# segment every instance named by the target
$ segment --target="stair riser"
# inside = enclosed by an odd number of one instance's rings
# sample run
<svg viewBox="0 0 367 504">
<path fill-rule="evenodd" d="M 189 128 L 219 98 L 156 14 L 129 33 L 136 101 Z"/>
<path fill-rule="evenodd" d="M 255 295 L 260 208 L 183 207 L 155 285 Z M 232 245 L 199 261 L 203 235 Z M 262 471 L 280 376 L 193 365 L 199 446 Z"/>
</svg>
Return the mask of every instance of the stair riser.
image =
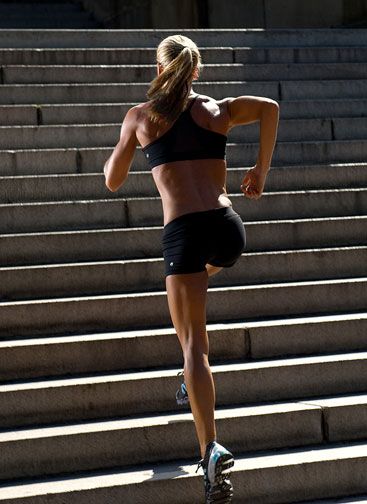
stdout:
<svg viewBox="0 0 367 504">
<path fill-rule="evenodd" d="M 0 149 L 31 149 L 36 145 L 40 148 L 47 149 L 65 147 L 104 147 L 109 144 L 114 145 L 118 141 L 121 124 L 116 125 L 84 126 L 44 126 L 40 128 L 34 127 L 0 127 Z M 338 118 L 330 120 L 323 119 L 307 120 L 290 120 L 280 121 L 276 138 L 279 142 L 302 141 L 325 141 L 350 139 L 355 140 L 367 138 L 367 125 L 364 118 Z M 260 124 L 254 123 L 231 131 L 228 136 L 228 142 L 259 142 Z M 231 163 L 231 156 L 227 158 Z"/>
<path fill-rule="evenodd" d="M 47 201 L 61 201 L 134 197 L 155 197 L 160 196 L 154 183 L 150 172 L 132 172 L 129 175 L 127 180 L 120 190 L 113 192 L 109 191 L 105 185 L 105 178 L 102 173 L 93 174 L 52 175 L 39 178 L 35 176 L 0 177 L 1 190 L 0 197 L 1 204 L 8 203 Z M 278 167 L 272 167 L 268 173 L 262 198 L 269 192 L 275 191 L 294 190 L 330 189 L 367 187 L 367 166 L 363 164 L 336 164 L 332 166 L 321 165 Z M 228 168 L 226 184 L 228 193 L 236 193 L 249 167 L 244 168 Z"/>
<path fill-rule="evenodd" d="M 367 29 L 349 30 L 335 28 L 332 30 L 280 29 L 275 32 L 267 30 L 249 29 L 230 29 L 196 30 L 184 29 L 179 32 L 194 40 L 198 46 L 227 47 L 270 47 L 326 46 L 333 47 L 356 46 L 366 47 Z M 19 30 L 15 32 L 4 30 L 0 33 L 0 47 L 24 48 L 28 47 L 65 48 L 70 47 L 74 48 L 79 47 L 99 48 L 118 47 L 156 47 L 164 37 L 176 34 L 176 30 L 140 30 L 96 30 L 88 32 L 73 30 L 66 34 L 61 31 L 53 30 L 46 32 L 39 30 Z"/>
<path fill-rule="evenodd" d="M 29 234 L 1 235 L 0 264 L 6 266 L 83 261 L 114 260 L 123 260 L 156 257 L 162 257 L 161 237 L 163 228 L 152 228 L 128 229 L 70 232 L 63 232 L 39 234 Z M 345 219 L 306 221 L 258 223 L 245 222 L 246 240 L 246 252 L 269 251 L 299 248 L 336 247 L 359 245 L 365 244 L 366 217 L 352 217 Z"/>
<path fill-rule="evenodd" d="M 66 342 L 54 345 L 43 344 L 41 340 L 38 346 L 1 347 L 0 359 L 1 363 L 1 380 L 5 381 L 19 378 L 20 379 L 73 374 L 103 372 L 118 372 L 139 368 L 143 369 L 147 367 L 147 355 L 149 355 L 149 366 L 183 366 L 183 356 L 177 335 L 172 332 L 168 334 L 156 334 L 138 338 L 134 335 L 129 337 L 111 334 L 111 338 L 76 342 Z M 212 330 L 209 327 L 210 349 L 211 361 L 225 360 L 245 358 L 248 353 L 249 342 L 245 330 L 236 328 Z M 355 344 L 360 349 L 362 345 L 352 323 L 347 326 L 351 331 L 351 345 Z M 356 327 L 361 327 L 357 322 Z"/>
<path fill-rule="evenodd" d="M 279 101 L 281 94 L 282 100 L 327 99 L 338 99 L 342 96 L 346 99 L 366 98 L 366 79 L 358 79 L 354 80 L 305 81 L 259 82 L 255 81 L 237 82 L 220 82 L 216 83 L 206 82 L 197 82 L 194 87 L 196 92 L 209 95 L 217 99 L 222 99 L 227 96 L 254 95 L 267 97 Z M 50 104 L 55 103 L 59 104 L 66 103 L 102 103 L 104 99 L 109 103 L 120 103 L 124 101 L 146 101 L 147 83 L 111 84 L 69 84 L 41 85 L 33 84 L 20 85 L 3 85 L 0 100 L 0 104 Z"/>
<path fill-rule="evenodd" d="M 178 407 L 174 396 L 182 381 L 182 377 L 172 376 L 142 377 L 138 380 L 129 380 L 122 374 L 120 380 L 117 374 L 115 381 L 106 379 L 98 382 L 98 378 L 89 383 L 78 383 L 47 387 L 46 381 L 41 388 L 29 388 L 18 391 L 16 385 L 10 387 L 2 386 L 2 406 L 0 414 L 0 428 L 33 425 L 43 425 L 56 422 L 81 421 L 89 419 L 102 419 L 171 411 L 179 408 L 183 411 L 190 411 L 189 405 Z M 216 407 L 271 401 L 311 398 L 328 395 L 365 392 L 367 385 L 367 367 L 366 358 L 346 360 L 341 356 L 340 360 L 333 362 L 316 362 L 308 365 L 301 363 L 288 366 L 267 367 L 256 369 L 220 371 L 212 367 L 213 376 L 216 388 Z"/>
<path fill-rule="evenodd" d="M 197 439 L 194 431 L 192 417 L 185 419 L 163 425 L 120 429 L 111 431 L 49 437 L 38 439 L 27 439 L 1 443 L 0 479 L 4 480 L 18 478 L 40 476 L 86 470 L 97 470 L 138 464 L 167 462 L 171 460 L 195 458 L 197 454 Z M 278 448 L 323 443 L 321 410 L 317 408 L 312 409 L 306 408 L 302 411 L 293 411 L 276 415 L 242 416 L 238 418 L 229 418 L 217 420 L 218 437 L 234 452 Z M 350 432 L 351 436 L 359 436 L 362 440 L 367 433 L 367 428 L 360 423 L 360 431 Z M 358 415 L 361 409 L 357 406 L 351 409 L 351 414 Z"/>
<path fill-rule="evenodd" d="M 204 48 L 200 47 L 203 64 L 236 63 L 323 63 L 345 63 L 358 62 L 365 63 L 367 59 L 367 47 L 332 47 L 302 48 L 282 47 L 258 48 L 254 47 L 248 48 Z M 132 64 L 151 64 L 156 59 L 156 48 L 147 48 L 143 49 L 133 48 L 90 49 L 86 48 L 74 49 L 46 49 L 41 50 L 23 49 L 4 49 L 0 50 L 0 60 L 3 65 L 62 65 L 73 65 L 78 64 L 82 65 L 99 64 L 111 65 Z"/>
<path fill-rule="evenodd" d="M 232 504 L 241 504 L 247 501 L 261 504 L 290 503 L 323 497 L 339 497 L 345 495 L 361 494 L 367 492 L 364 477 L 367 467 L 367 458 L 356 457 L 344 460 L 334 460 L 287 466 L 270 467 L 248 471 L 232 471 L 231 481 L 236 492 Z M 165 501 L 174 504 L 190 504 L 197 502 L 198 496 L 204 497 L 204 486 L 202 473 L 198 472 L 196 476 L 188 477 L 164 479 L 153 478 L 143 483 L 137 483 L 129 485 L 114 485 L 103 487 L 91 488 L 65 493 L 55 490 L 53 494 L 34 495 L 12 499 L 2 499 L 1 504 L 64 504 L 66 497 L 68 504 L 95 504 L 108 503 L 115 504 L 122 502 L 137 504 L 160 504 Z M 182 469 L 178 463 L 176 474 L 182 476 Z"/>
<path fill-rule="evenodd" d="M 19 233 L 68 230 L 149 226 L 160 226 L 163 221 L 162 204 L 160 198 L 152 199 L 118 200 L 48 203 L 39 203 L 7 205 L 0 205 L 0 233 Z M 253 200 L 246 198 L 242 195 L 230 195 L 234 208 L 246 222 L 262 220 L 293 219 L 313 218 L 363 215 L 367 214 L 367 189 L 328 193 L 316 193 L 292 194 L 272 193 L 266 194 L 254 205 Z"/>
<path fill-rule="evenodd" d="M 30 105 L 0 105 L 0 125 L 35 125 L 39 123 L 43 125 L 88 124 L 121 123 L 127 111 L 133 104 L 116 104 L 110 105 L 106 104 L 82 105 L 41 105 L 37 107 Z M 281 124 L 287 119 L 295 119 L 302 122 L 300 118 L 323 119 L 333 117 L 361 117 L 367 115 L 367 100 L 362 99 L 338 100 L 318 100 L 280 101 L 280 121 L 278 130 L 279 134 Z M 256 128 L 256 124 L 248 124 L 244 128 L 239 127 L 231 131 L 230 135 L 238 135 L 242 129 L 247 133 L 241 137 L 245 139 L 252 129 Z M 312 128 L 303 132 L 308 136 L 312 134 Z M 306 120 L 302 126 L 307 127 Z"/>
<path fill-rule="evenodd" d="M 45 49 L 41 50 L 27 49 L 6 49 L 2 48 L 0 51 L 0 60 L 3 65 L 114 65 L 143 64 L 148 65 L 154 63 L 156 56 L 156 48 L 146 48 L 142 49 L 134 48 L 125 49 L 127 48 L 93 49 L 84 48 L 76 49 Z M 233 48 L 201 48 L 200 51 L 204 64 L 208 64 L 233 63 L 235 55 Z M 341 61 L 350 62 L 355 58 L 355 61 L 363 61 L 367 60 L 367 48 L 356 48 L 358 52 L 351 52 L 346 48 L 342 48 L 340 53 L 334 53 L 334 57 L 340 56 L 335 62 Z M 329 55 L 325 55 L 329 61 L 333 61 L 333 53 Z"/>
<path fill-rule="evenodd" d="M 287 80 L 345 79 L 346 74 L 351 79 L 367 79 L 367 67 L 360 63 L 351 63 L 295 63 L 289 63 L 283 64 L 279 63 L 253 64 L 246 66 L 240 63 L 232 64 L 228 67 L 226 64 L 213 67 L 209 64 L 203 67 L 200 77 L 204 81 L 272 81 L 276 79 Z M 91 68 L 70 67 L 64 68 L 50 65 L 45 67 L 3 66 L 3 84 L 46 84 L 69 83 L 105 83 L 118 82 L 123 83 L 150 82 L 157 76 L 156 65 L 132 67 L 112 67 L 102 68 L 98 65 Z"/>
<path fill-rule="evenodd" d="M 99 298 L 76 298 L 44 301 L 0 303 L 0 312 L 2 323 L 0 335 L 3 339 L 27 335 L 56 334 L 113 330 L 129 330 L 153 327 L 171 326 L 171 321 L 168 311 L 166 293 L 153 293 L 107 296 Z M 351 281 L 341 280 L 325 283 L 285 285 L 279 284 L 274 286 L 238 287 L 210 291 L 208 297 L 207 318 L 208 322 L 219 322 L 230 320 L 256 319 L 260 317 L 269 317 L 323 313 L 340 313 L 367 310 L 365 293 L 366 282 L 359 279 Z M 139 304 L 139 311 L 135 308 Z"/>
<path fill-rule="evenodd" d="M 0 161 L 2 168 L 2 176 L 80 173 L 103 173 L 103 166 L 112 152 L 113 147 L 107 148 L 94 148 L 42 150 L 6 151 L 0 151 Z M 367 141 L 356 140 L 354 141 L 308 142 L 282 142 L 277 144 L 272 159 L 272 167 L 278 167 L 282 165 L 332 163 L 360 163 L 365 162 L 367 155 Z M 254 166 L 258 152 L 258 144 L 249 143 L 238 145 L 234 144 L 227 146 L 227 160 L 231 167 L 247 167 Z M 137 149 L 131 171 L 145 171 L 150 169 L 144 158 L 141 151 Z M 50 164 L 50 155 L 53 159 Z"/>
<path fill-rule="evenodd" d="M 146 101 L 146 94 L 149 87 L 149 83 L 137 83 L 125 84 L 119 83 L 107 84 L 71 84 L 39 85 L 35 84 L 15 85 L 2 85 L 2 92 L 0 96 L 0 104 L 48 104 L 97 103 L 117 103 L 133 101 Z M 194 89 L 199 93 L 209 94 L 215 97 L 234 96 L 244 94 L 244 84 L 234 83 L 201 83 L 197 82 Z M 260 83 L 248 82 L 245 90 L 247 94 L 261 95 L 278 100 L 278 82 L 264 82 Z M 360 80 L 353 83 L 348 82 L 350 93 L 354 90 L 355 97 L 365 97 L 365 92 L 362 92 L 363 86 L 358 86 L 365 80 Z M 307 84 L 302 81 L 302 85 Z"/>
<path fill-rule="evenodd" d="M 129 292 L 157 290 L 165 290 L 163 258 L 147 261 L 135 262 L 125 261 L 103 264 L 59 266 L 46 266 L 14 269 L 0 268 L 1 301 L 55 297 L 62 297 Z M 367 248 L 362 248 L 317 250 L 309 252 L 281 252 L 262 255 L 245 253 L 241 256 L 235 267 L 222 270 L 221 274 L 210 278 L 210 286 L 247 285 L 274 282 L 280 282 L 346 278 L 362 276 L 366 274 Z M 291 272 L 289 265 L 292 260 Z"/>
<path fill-rule="evenodd" d="M 87 340 L 81 341 L 77 337 L 61 342 L 56 341 L 52 344 L 47 340 L 40 339 L 37 344 L 29 344 L 26 339 L 23 346 L 4 343 L 1 347 L 0 357 L 1 381 L 73 374 L 103 372 L 118 372 L 135 368 L 144 369 L 148 366 L 183 366 L 183 358 L 177 335 L 172 333 L 128 337 L 111 334 L 110 338 L 91 337 Z M 326 321 L 313 323 L 306 322 L 279 326 L 270 324 L 262 327 L 235 328 L 219 329 L 214 330 L 208 325 L 208 333 L 210 344 L 210 363 L 235 359 L 259 359 L 299 355 L 304 355 L 351 351 L 367 351 L 367 345 L 365 336 L 367 320 L 357 315 L 355 319 Z"/>
</svg>

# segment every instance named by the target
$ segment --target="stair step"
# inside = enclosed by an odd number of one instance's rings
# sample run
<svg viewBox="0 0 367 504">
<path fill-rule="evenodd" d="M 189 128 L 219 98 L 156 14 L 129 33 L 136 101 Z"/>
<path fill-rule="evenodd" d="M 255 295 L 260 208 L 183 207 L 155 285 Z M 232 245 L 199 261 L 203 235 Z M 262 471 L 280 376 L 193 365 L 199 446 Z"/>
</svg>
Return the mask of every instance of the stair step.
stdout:
<svg viewBox="0 0 367 504">
<path fill-rule="evenodd" d="M 102 229 L 98 230 L 56 231 L 52 232 L 7 234 L 0 235 L 1 244 L 0 251 L 0 265 L 5 266 L 18 266 L 32 264 L 109 260 L 144 259 L 162 257 L 161 239 L 162 227 L 153 227 Z M 337 217 L 271 221 L 245 222 L 246 240 L 246 252 L 259 252 L 291 249 L 360 246 L 366 244 L 365 235 L 367 216 L 350 216 L 346 217 Z"/>
<path fill-rule="evenodd" d="M 362 78 L 351 80 L 346 79 L 332 80 L 315 80 L 259 81 L 232 82 L 218 81 L 207 82 L 203 81 L 196 82 L 194 91 L 209 95 L 216 99 L 222 99 L 223 96 L 260 95 L 279 101 L 281 94 L 282 100 L 327 99 L 344 97 L 346 99 L 366 98 L 367 79 Z M 3 84 L 0 99 L 0 104 L 35 104 L 90 103 L 94 102 L 101 103 L 101 99 L 108 99 L 108 103 L 127 101 L 145 101 L 149 83 L 144 82 L 128 83 L 117 83 L 57 84 Z"/>
<path fill-rule="evenodd" d="M 103 167 L 114 147 L 90 147 L 78 148 L 0 150 L 0 164 L 2 168 L 2 176 L 59 174 L 75 173 L 103 173 Z M 334 140 L 333 141 L 285 142 L 277 142 L 272 160 L 273 167 L 300 164 L 298 165 L 328 163 L 365 163 L 367 155 L 367 140 Z M 258 143 L 227 144 L 227 160 L 230 167 L 252 167 L 258 153 Z M 137 149 L 130 171 L 145 171 L 149 168 L 141 150 Z M 114 138 L 113 144 L 117 143 L 118 138 Z"/>
<path fill-rule="evenodd" d="M 183 380 L 177 376 L 179 369 L 159 368 L 151 371 L 120 372 L 109 374 L 95 374 L 82 377 L 52 378 L 1 384 L 2 407 L 0 413 L 0 429 L 50 424 L 57 422 L 74 422 L 96 419 L 103 419 L 153 413 L 173 412 L 178 409 L 191 410 L 189 405 L 178 407 L 175 398 L 175 394 Z M 260 402 L 299 399 L 305 401 L 320 396 L 365 393 L 367 385 L 367 351 L 291 358 L 282 358 L 252 362 L 241 362 L 210 365 L 216 386 L 216 406 L 224 406 L 246 405 Z M 362 421 L 365 422 L 365 412 Z"/>
<path fill-rule="evenodd" d="M 314 47 L 326 46 L 331 47 L 360 46 L 367 47 L 367 29 L 323 28 L 271 29 L 261 30 L 257 28 L 235 29 L 216 29 L 181 29 L 180 33 L 193 39 L 198 46 L 231 47 Z M 170 35 L 176 34 L 176 30 L 162 29 L 151 30 L 147 29 L 121 29 L 96 30 L 85 32 L 81 30 L 71 30 L 67 33 L 56 29 L 51 29 L 46 32 L 40 29 L 30 31 L 20 29 L 15 32 L 11 30 L 2 30 L 0 34 L 0 47 L 24 48 L 28 47 L 35 48 L 77 48 L 81 47 L 98 48 L 120 47 L 131 48 L 150 48 L 157 45 L 157 42 Z"/>
<path fill-rule="evenodd" d="M 64 147 L 92 147 L 112 145 L 118 142 L 121 123 L 116 124 L 65 125 L 17 126 L 0 126 L 0 149 L 29 149 L 37 145 L 39 149 L 46 149 Z M 365 140 L 367 136 L 367 124 L 364 117 L 345 117 L 343 118 L 291 119 L 280 119 L 277 134 L 277 142 L 301 141 L 305 142 L 309 141 L 354 140 Z M 228 139 L 229 143 L 257 142 L 259 138 L 260 123 L 258 122 L 237 128 L 228 133 Z M 231 145 L 227 147 L 229 154 L 228 158 L 231 163 Z"/>
<path fill-rule="evenodd" d="M 337 497 L 365 492 L 366 451 L 367 445 L 362 442 L 356 442 L 346 446 L 337 443 L 327 447 L 321 447 L 317 445 L 310 449 L 298 448 L 268 451 L 253 455 L 247 453 L 236 455 L 231 478 L 235 492 L 234 504 L 242 502 L 281 503 L 294 503 L 306 498 Z M 198 496 L 204 497 L 204 485 L 202 471 L 196 473 L 199 456 L 190 462 L 180 460 L 166 464 L 154 465 L 148 464 L 128 470 L 118 469 L 95 473 L 91 472 L 76 476 L 7 485 L 0 488 L 0 501 L 4 504 L 38 504 L 42 502 L 62 502 L 85 504 L 92 502 L 132 502 L 142 504 L 148 501 L 154 504 L 161 504 L 162 500 L 174 504 L 190 504 L 197 502 Z"/>
<path fill-rule="evenodd" d="M 347 74 L 350 81 L 367 78 L 367 68 L 359 62 L 349 62 L 327 63 L 321 63 L 245 63 L 224 63 L 206 64 L 201 71 L 201 78 L 205 81 L 274 81 L 274 78 L 290 81 L 298 80 L 307 81 L 319 79 L 329 80 L 344 79 Z M 54 65 L 2 65 L 2 72 L 3 84 L 41 84 L 78 83 L 147 82 L 153 80 L 156 75 L 156 65 L 121 65 Z M 42 21 L 35 18 L 35 24 Z M 32 19 L 27 19 L 28 23 L 32 23 Z"/>
<path fill-rule="evenodd" d="M 359 62 L 363 63 L 367 61 L 367 47 L 363 47 L 358 46 L 332 47 L 317 46 L 311 47 L 211 47 L 199 47 L 204 65 L 211 63 L 334 63 L 345 63 Z M 113 47 L 107 48 L 95 48 L 81 47 L 79 48 L 0 48 L 0 59 L 3 65 L 19 64 L 38 65 L 93 65 L 101 64 L 110 65 L 133 64 L 151 64 L 156 58 L 156 47 L 136 48 Z"/>
<path fill-rule="evenodd" d="M 88 295 L 114 294 L 141 291 L 164 290 L 164 270 L 163 257 L 154 259 L 144 259 L 94 262 L 90 263 L 49 264 L 28 266 L 0 267 L 1 301 Z M 347 247 L 246 253 L 242 254 L 234 268 L 222 270 L 221 275 L 209 278 L 209 286 L 220 286 L 290 281 L 322 280 L 363 276 L 366 270 L 367 246 Z"/>
<path fill-rule="evenodd" d="M 148 367 L 177 366 L 182 363 L 182 354 L 175 331 L 172 327 L 134 331 L 119 331 L 107 333 L 82 334 L 71 336 L 57 336 L 49 334 L 36 338 L 6 340 L 0 342 L 0 381 L 17 380 L 88 373 L 106 372 L 119 372 L 138 368 L 142 370 Z M 367 313 L 347 313 L 321 316 L 294 317 L 246 322 L 218 324 L 208 324 L 207 329 L 210 342 L 210 363 L 216 363 L 234 359 L 264 359 L 315 354 L 324 354 L 351 351 L 367 351 L 366 333 Z"/>
<path fill-rule="evenodd" d="M 127 330 L 168 326 L 172 323 L 168 312 L 166 291 L 117 294 L 1 302 L 0 307 L 1 320 L 0 337 L 5 340 L 14 337 L 47 334 L 51 332 L 55 334 L 73 333 L 82 331 L 91 332 L 105 330 Z M 367 285 L 367 277 L 354 277 L 340 279 L 260 284 L 243 286 L 219 287 L 210 288 L 208 292 L 207 322 L 242 321 L 245 313 L 248 320 L 264 317 L 304 316 L 305 315 L 362 311 L 367 309 L 365 292 Z"/>
<path fill-rule="evenodd" d="M 44 48 L 40 49 L 28 48 L 0 48 L 0 59 L 3 65 L 19 65 L 23 64 L 32 65 L 93 65 L 150 64 L 155 61 L 156 55 L 156 48 L 126 48 L 122 47 L 108 48 L 92 48 L 85 47 L 81 48 L 70 48 L 66 49 L 58 48 Z M 235 56 L 234 49 L 230 47 L 201 47 L 200 51 L 202 58 L 205 64 L 214 63 L 233 63 Z M 367 49 L 356 47 L 350 49 L 348 47 L 340 49 L 340 54 L 336 52 L 323 56 L 333 62 L 333 54 L 337 62 L 347 61 L 367 61 Z"/>
<path fill-rule="evenodd" d="M 85 422 L 68 425 L 39 427 L 28 429 L 0 432 L 0 444 L 2 453 L 0 472 L 2 480 L 42 476 L 79 471 L 108 469 L 150 463 L 164 463 L 176 459 L 194 459 L 197 449 L 197 440 L 194 432 L 191 412 L 92 422 Z M 349 396 L 322 398 L 316 398 L 306 404 L 301 401 L 220 409 L 215 412 L 218 436 L 234 455 L 243 452 L 297 447 L 327 443 L 362 440 L 367 434 L 365 418 L 367 413 L 367 395 L 358 394 Z M 326 428 L 328 438 L 323 437 Z M 323 422 L 323 412 L 327 418 Z M 149 452 L 145 449 L 149 443 Z"/>
<path fill-rule="evenodd" d="M 152 181 L 151 171 L 144 171 L 136 172 L 132 171 L 124 185 L 122 191 L 112 192 L 106 188 L 104 173 L 86 173 L 39 175 L 0 176 L 0 182 L 2 189 L 0 196 L 0 203 L 19 203 L 23 202 L 77 200 L 121 198 L 140 197 L 151 197 L 158 196 L 158 191 Z M 328 189 L 359 188 L 367 187 L 367 163 L 332 163 L 326 164 L 284 166 L 272 167 L 268 173 L 265 186 L 266 194 L 276 191 L 287 191 Z M 236 193 L 248 167 L 241 168 L 227 168 L 227 176 L 226 185 L 228 193 Z"/>
<path fill-rule="evenodd" d="M 145 198 L 120 198 L 96 200 L 74 200 L 59 202 L 41 202 L 0 204 L 0 233 L 22 233 L 50 231 L 117 228 L 147 226 L 158 226 L 162 224 L 163 218 L 162 203 L 159 197 Z M 263 193 L 261 200 L 255 206 L 252 201 L 241 194 L 227 194 L 239 215 L 248 222 L 256 222 L 265 220 L 286 219 L 299 219 L 312 218 L 367 215 L 367 188 L 356 188 L 352 189 L 340 189 L 297 191 L 286 191 L 267 193 Z"/>
<path fill-rule="evenodd" d="M 90 125 L 105 124 L 107 117 L 109 122 L 121 125 L 124 116 L 129 108 L 137 103 L 131 103 L 97 104 L 28 105 L 0 105 L 0 126 L 53 126 L 58 124 L 62 126 L 68 124 L 75 126 L 79 124 Z M 280 111 L 280 124 L 288 119 L 300 120 L 305 119 L 331 119 L 337 117 L 361 117 L 367 115 L 367 99 L 328 99 L 326 100 L 282 100 Z M 243 130 L 247 132 L 256 127 L 256 123 L 232 129 L 229 134 L 236 138 L 238 132 Z"/>
<path fill-rule="evenodd" d="M 87 470 L 99 470 L 148 463 L 162 463 L 179 458 L 194 458 L 197 451 L 197 440 L 194 433 L 192 412 L 93 422 L 89 422 L 60 426 L 49 426 L 11 431 L 0 432 L 0 444 L 2 455 L 0 463 L 0 474 L 2 480 L 33 477 Z M 322 420 L 322 410 L 320 406 L 298 403 L 276 403 L 271 405 L 222 409 L 216 410 L 215 415 L 217 423 L 218 435 L 228 447 L 235 447 L 235 452 L 269 449 L 323 443 Z M 367 409 L 367 396 L 358 396 L 336 399 L 335 403 L 341 406 L 328 409 L 331 434 L 333 438 L 334 431 L 343 430 L 343 439 L 362 439 L 366 430 L 362 423 L 357 422 L 345 429 L 344 424 L 346 420 L 343 409 L 360 418 L 362 412 Z M 148 443 L 150 451 L 145 450 Z"/>
</svg>

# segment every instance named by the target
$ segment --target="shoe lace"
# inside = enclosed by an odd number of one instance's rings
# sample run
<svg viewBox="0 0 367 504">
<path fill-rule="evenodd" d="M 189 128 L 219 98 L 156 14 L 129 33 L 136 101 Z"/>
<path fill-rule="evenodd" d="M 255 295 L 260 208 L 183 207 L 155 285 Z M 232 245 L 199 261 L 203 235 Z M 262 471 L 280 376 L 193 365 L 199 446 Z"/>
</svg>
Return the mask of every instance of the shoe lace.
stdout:
<svg viewBox="0 0 367 504">
<path fill-rule="evenodd" d="M 197 467 L 197 468 L 195 472 L 196 474 L 197 472 L 201 466 L 202 467 L 203 467 L 204 470 L 203 459 L 202 459 L 198 462 Z"/>
</svg>

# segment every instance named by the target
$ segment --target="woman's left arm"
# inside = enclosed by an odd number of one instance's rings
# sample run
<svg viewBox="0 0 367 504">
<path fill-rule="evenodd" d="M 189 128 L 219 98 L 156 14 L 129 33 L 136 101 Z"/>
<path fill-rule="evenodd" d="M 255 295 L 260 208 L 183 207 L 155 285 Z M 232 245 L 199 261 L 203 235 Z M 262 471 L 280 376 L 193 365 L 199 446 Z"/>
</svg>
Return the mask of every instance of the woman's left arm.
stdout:
<svg viewBox="0 0 367 504">
<path fill-rule="evenodd" d="M 108 189 L 113 192 L 117 191 L 123 184 L 126 181 L 131 164 L 133 160 L 137 143 L 136 133 L 137 117 L 137 112 L 134 106 L 127 113 L 122 124 L 120 134 L 120 138 L 111 155 L 106 161 L 104 166 L 105 182 Z"/>
</svg>

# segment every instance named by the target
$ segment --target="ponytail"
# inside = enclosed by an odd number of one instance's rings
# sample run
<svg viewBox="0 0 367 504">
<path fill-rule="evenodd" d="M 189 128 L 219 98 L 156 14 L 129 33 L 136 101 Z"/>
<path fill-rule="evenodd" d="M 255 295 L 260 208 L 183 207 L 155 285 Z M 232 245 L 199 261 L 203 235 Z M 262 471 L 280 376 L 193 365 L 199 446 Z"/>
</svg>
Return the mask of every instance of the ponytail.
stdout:
<svg viewBox="0 0 367 504">
<path fill-rule="evenodd" d="M 171 36 L 164 40 L 158 48 L 157 53 L 159 63 L 163 66 L 163 71 L 153 80 L 147 93 L 150 102 L 150 117 L 154 122 L 158 122 L 162 120 L 169 122 L 173 122 L 183 110 L 186 105 L 188 96 L 190 92 L 194 69 L 199 66 L 200 60 L 200 55 L 196 46 L 191 40 L 181 36 Z M 187 39 L 191 44 L 182 45 L 182 39 Z"/>
</svg>

